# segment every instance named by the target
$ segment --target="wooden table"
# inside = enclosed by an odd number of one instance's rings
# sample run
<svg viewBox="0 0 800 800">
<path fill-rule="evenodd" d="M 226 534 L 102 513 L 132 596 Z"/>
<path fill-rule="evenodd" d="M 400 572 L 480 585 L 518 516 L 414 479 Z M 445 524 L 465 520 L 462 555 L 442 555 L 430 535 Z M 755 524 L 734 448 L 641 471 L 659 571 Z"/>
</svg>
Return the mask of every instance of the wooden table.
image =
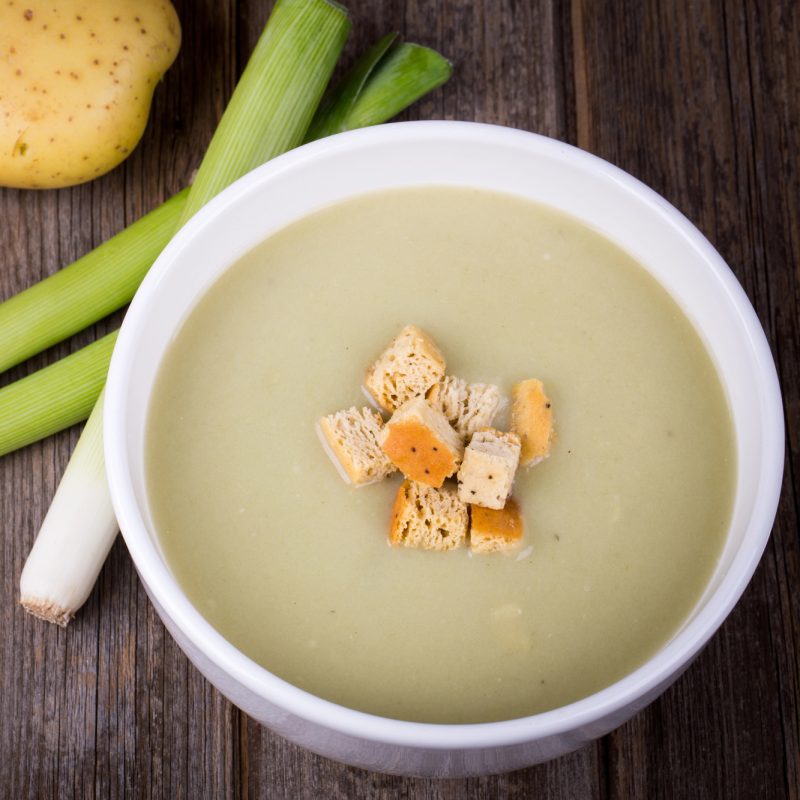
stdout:
<svg viewBox="0 0 800 800">
<path fill-rule="evenodd" d="M 515 126 L 565 140 L 608 159 L 654 187 L 699 226 L 738 274 L 766 330 L 781 374 L 789 444 L 785 486 L 775 529 L 760 567 L 741 602 L 697 662 L 664 696 L 622 728 L 569 757 L 510 775 L 470 780 L 428 781 L 371 774 L 312 755 L 262 728 L 224 700 L 194 669 L 166 633 L 139 583 L 123 544 L 119 540 L 86 607 L 66 631 L 27 618 L 17 605 L 20 570 L 79 433 L 75 429 L 1 459 L 0 506 L 3 521 L 0 577 L 0 797 L 48 797 L 488 798 L 493 797 L 634 798 L 800 798 L 800 447 L 800 69 L 800 7 L 795 0 L 597 0 L 377 0 L 351 4 L 354 26 L 346 61 L 390 29 L 445 52 L 456 65 L 451 83 L 410 110 L 404 117 L 479 120 Z M 70 262 L 184 186 L 197 164 L 268 13 L 270 2 L 186 1 L 178 5 L 185 32 L 182 52 L 156 93 L 153 115 L 142 144 L 124 165 L 93 184 L 48 193 L 0 190 L 0 293 L 4 298 Z M 7 374 L 4 382 L 29 373 L 119 325 L 118 315 Z"/>
</svg>

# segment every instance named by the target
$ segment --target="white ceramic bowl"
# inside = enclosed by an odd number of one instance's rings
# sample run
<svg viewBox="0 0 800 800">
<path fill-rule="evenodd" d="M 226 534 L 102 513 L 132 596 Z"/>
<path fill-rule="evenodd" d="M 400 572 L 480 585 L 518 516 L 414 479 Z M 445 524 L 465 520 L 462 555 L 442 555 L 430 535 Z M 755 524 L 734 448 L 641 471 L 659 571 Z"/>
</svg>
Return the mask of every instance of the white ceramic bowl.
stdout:
<svg viewBox="0 0 800 800">
<path fill-rule="evenodd" d="M 510 770 L 559 756 L 615 728 L 645 706 L 678 677 L 722 623 L 745 588 L 763 552 L 774 519 L 781 483 L 784 451 L 782 408 L 774 364 L 760 324 L 739 283 L 711 245 L 675 208 L 631 176 L 601 160 L 566 144 L 525 132 L 472 123 L 434 122 L 395 124 L 344 134 L 299 148 L 244 176 L 199 212 L 169 244 L 147 276 L 126 317 L 112 360 L 105 402 L 105 452 L 113 502 L 121 529 L 142 581 L 169 631 L 204 675 L 241 709 L 286 737 L 318 753 L 372 770 L 432 776 L 472 775 Z M 642 667 L 606 689 L 570 705 L 533 716 L 498 723 L 459 725 L 420 724 L 381 718 L 338 706 L 292 686 L 247 658 L 211 627 L 187 599 L 160 554 L 145 493 L 143 446 L 148 403 L 159 364 L 177 329 L 210 284 L 245 252 L 288 223 L 328 204 L 373 190 L 430 184 L 478 187 L 512 193 L 559 208 L 585 221 L 632 254 L 672 295 L 695 326 L 717 365 L 732 410 L 739 461 L 735 507 L 723 555 L 704 595 L 678 634 Z"/>
</svg>

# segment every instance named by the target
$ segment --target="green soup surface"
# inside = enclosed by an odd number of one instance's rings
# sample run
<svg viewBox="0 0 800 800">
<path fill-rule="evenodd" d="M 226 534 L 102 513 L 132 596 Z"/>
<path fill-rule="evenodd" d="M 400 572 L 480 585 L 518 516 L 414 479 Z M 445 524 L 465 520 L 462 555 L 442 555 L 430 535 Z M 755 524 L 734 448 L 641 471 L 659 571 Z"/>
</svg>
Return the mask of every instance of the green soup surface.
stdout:
<svg viewBox="0 0 800 800">
<path fill-rule="evenodd" d="M 729 409 L 714 366 L 696 332 L 673 300 L 637 262 L 608 240 L 572 217 L 516 197 L 476 190 L 427 187 L 367 195 L 320 210 L 273 235 L 229 269 L 191 311 L 160 367 L 148 417 L 146 473 L 151 511 L 166 560 L 191 601 L 217 630 L 252 659 L 298 687 L 345 706 L 393 718 L 440 723 L 484 722 L 520 717 L 564 705 L 604 688 L 644 663 L 677 632 L 698 601 L 716 565 L 731 515 L 736 459 Z M 543 379 L 553 404 L 558 437 L 550 459 L 518 475 L 513 492 L 525 514 L 525 549 L 515 556 L 472 556 L 466 548 L 444 554 L 388 547 L 387 530 L 399 476 L 362 489 L 346 485 L 323 452 L 314 427 L 321 416 L 366 401 L 361 388 L 365 368 L 407 322 L 430 333 L 446 356 L 448 374 L 497 384 L 507 397 L 515 381 L 531 377 Z M 507 407 L 494 424 L 508 425 Z"/>
</svg>

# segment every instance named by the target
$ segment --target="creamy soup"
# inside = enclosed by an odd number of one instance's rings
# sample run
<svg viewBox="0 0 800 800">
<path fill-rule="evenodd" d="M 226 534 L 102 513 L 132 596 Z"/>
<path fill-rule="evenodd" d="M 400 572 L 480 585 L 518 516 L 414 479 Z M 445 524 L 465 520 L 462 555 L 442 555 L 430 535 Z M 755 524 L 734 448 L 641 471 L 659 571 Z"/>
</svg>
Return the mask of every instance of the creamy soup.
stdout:
<svg viewBox="0 0 800 800">
<path fill-rule="evenodd" d="M 280 231 L 234 265 L 206 294 L 179 331 L 161 367 L 149 413 L 147 468 L 149 501 L 165 558 L 189 598 L 215 628 L 249 657 L 298 687 L 355 709 L 406 720 L 460 723 L 509 719 L 558 707 L 604 688 L 645 662 L 675 634 L 699 599 L 721 551 L 732 506 L 735 455 L 729 410 L 714 367 L 696 332 L 671 298 L 630 256 L 591 229 L 562 213 L 507 195 L 453 188 L 422 188 L 367 195 L 324 209 Z M 394 549 L 387 545 L 387 527 L 399 477 L 360 489 L 345 484 L 320 447 L 314 425 L 322 415 L 366 401 L 360 390 L 365 368 L 406 323 L 417 324 L 434 338 L 447 358 L 449 375 L 496 383 L 507 395 L 517 379 L 542 378 L 553 403 L 558 439 L 550 459 L 518 475 L 513 493 L 524 510 L 526 548 L 513 557 Z"/>
</svg>

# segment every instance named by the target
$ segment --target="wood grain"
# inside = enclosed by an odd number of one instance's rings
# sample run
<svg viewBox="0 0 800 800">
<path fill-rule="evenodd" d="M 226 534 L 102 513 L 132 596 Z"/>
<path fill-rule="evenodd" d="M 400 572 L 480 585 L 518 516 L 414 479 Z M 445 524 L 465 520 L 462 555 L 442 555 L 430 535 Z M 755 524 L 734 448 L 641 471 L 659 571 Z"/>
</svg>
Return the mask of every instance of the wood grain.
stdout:
<svg viewBox="0 0 800 800">
<path fill-rule="evenodd" d="M 452 82 L 404 114 L 404 118 L 476 119 L 532 130 L 574 143 L 609 160 L 653 186 L 699 226 L 735 270 L 765 327 L 782 377 L 787 438 L 786 481 L 775 529 L 759 569 L 741 602 L 698 660 L 664 696 L 622 728 L 578 753 L 525 771 L 473 780 L 429 781 L 379 775 L 340 765 L 301 750 L 245 717 L 203 680 L 166 633 L 142 590 L 122 543 L 118 542 L 87 605 L 68 631 L 58 630 L 26 617 L 16 605 L 19 572 L 78 435 L 75 429 L 6 457 L 0 463 L 0 715 L 0 797 L 438 798 L 800 798 L 800 366 L 800 9 L 794 0 L 757 4 L 743 0 L 561 0 L 376 0 L 350 4 L 355 25 L 343 65 L 389 29 L 444 51 L 456 64 Z M 180 57 L 156 93 L 153 115 L 142 144 L 121 168 L 87 186 L 51 192 L 0 191 L 0 297 L 8 297 L 99 243 L 182 187 L 197 164 L 272 4 L 258 0 L 176 3 L 185 31 Z M 72 351 L 119 324 L 119 314 L 0 377 L 3 384 Z"/>
</svg>

